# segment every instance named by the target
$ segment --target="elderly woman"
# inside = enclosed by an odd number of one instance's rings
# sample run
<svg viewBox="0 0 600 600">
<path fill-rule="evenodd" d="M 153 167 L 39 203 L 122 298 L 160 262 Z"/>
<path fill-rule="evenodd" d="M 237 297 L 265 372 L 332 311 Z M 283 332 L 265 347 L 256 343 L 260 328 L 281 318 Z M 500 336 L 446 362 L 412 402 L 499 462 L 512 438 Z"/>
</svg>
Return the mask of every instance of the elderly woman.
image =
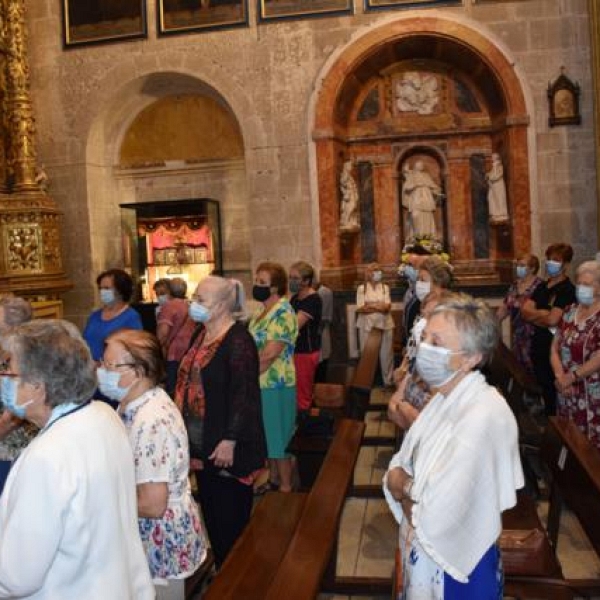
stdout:
<svg viewBox="0 0 600 600">
<path fill-rule="evenodd" d="M 113 332 L 123 328 L 142 329 L 142 324 L 140 316 L 129 304 L 133 291 L 133 281 L 129 274 L 120 269 L 111 269 L 101 273 L 96 280 L 99 291 L 102 308 L 92 312 L 84 328 L 83 336 L 91 350 L 92 358 L 99 364 L 103 356 L 105 339 Z M 96 396 L 116 408 L 116 404 L 96 392 Z"/>
<path fill-rule="evenodd" d="M 322 310 L 322 299 L 313 286 L 314 270 L 311 265 L 303 261 L 299 261 L 290 266 L 289 284 L 292 295 L 290 303 L 297 315 L 299 331 L 294 350 L 294 361 L 296 372 L 297 404 L 298 411 L 305 411 L 311 408 L 315 375 L 319 360 L 321 344 L 320 329 Z"/>
<path fill-rule="evenodd" d="M 575 287 L 566 274 L 573 257 L 573 248 L 567 244 L 559 243 L 550 245 L 546 250 L 546 272 L 548 277 L 546 281 L 537 286 L 531 297 L 524 302 L 521 307 L 521 315 L 524 320 L 534 326 L 534 331 L 531 344 L 531 356 L 535 378 L 542 388 L 546 416 L 550 416 L 556 414 L 557 393 L 554 372 L 550 363 L 550 352 L 552 341 L 558 325 L 566 308 L 576 302 Z"/>
<path fill-rule="evenodd" d="M 379 356 L 383 383 L 388 386 L 393 384 L 393 336 L 394 322 L 391 313 L 391 300 L 389 286 L 383 282 L 383 273 L 378 263 L 372 263 L 365 269 L 365 282 L 358 286 L 356 298 L 356 327 L 358 328 L 360 349 L 363 350 L 370 332 L 374 327 L 383 330 Z"/>
<path fill-rule="evenodd" d="M 516 279 L 509 289 L 503 303 L 497 310 L 497 316 L 500 321 L 510 316 L 511 330 L 511 346 L 517 360 L 533 376 L 533 365 L 531 359 L 531 348 L 534 326 L 530 323 L 523 320 L 520 309 L 524 302 L 530 298 L 542 280 L 537 275 L 539 268 L 539 259 L 534 254 L 525 254 L 518 257 L 515 264 Z"/>
<path fill-rule="evenodd" d="M 9 411 L 0 408 L 0 494 L 3 487 L 10 468 L 21 452 L 36 435 L 38 428 L 34 425 L 17 417 Z M 32 309 L 30 303 L 25 299 L 13 296 L 7 296 L 0 299 L 0 340 L 4 337 L 15 327 L 32 319 Z"/>
<path fill-rule="evenodd" d="M 75 326 L 65 321 L 39 320 L 17 327 L 4 338 L 3 347 L 9 357 L 9 369 L 0 375 L 0 393 L 4 406 L 20 418 L 24 418 L 41 428 L 40 433 L 23 452 L 10 472 L 0 503 L 0 598 L 105 598 L 109 589 L 113 598 L 147 600 L 154 598 L 154 590 L 138 532 L 134 464 L 126 433 L 116 413 L 103 403 L 88 401 L 96 385 L 95 366 L 88 349 Z"/>
<path fill-rule="evenodd" d="M 290 492 L 292 488 L 292 459 L 286 450 L 294 432 L 296 417 L 296 376 L 293 358 L 295 344 L 298 333 L 298 324 L 295 312 L 286 298 L 287 288 L 287 274 L 279 263 L 263 262 L 256 268 L 253 298 L 263 305 L 250 320 L 249 329 L 257 345 L 259 356 L 260 381 L 262 408 L 271 478 L 271 484 L 275 487 L 277 480 L 280 492 Z"/>
<path fill-rule="evenodd" d="M 551 347 L 551 362 L 555 377 L 558 391 L 558 415 L 573 421 L 595 446 L 600 449 L 600 264 L 595 261 L 589 261 L 581 264 L 577 270 L 576 284 L 576 293 L 577 303 L 573 305 L 563 314 Z"/>
<path fill-rule="evenodd" d="M 438 305 L 428 320 L 416 360 L 417 369 L 434 395 L 407 433 L 400 450 L 393 458 L 384 480 L 384 492 L 389 505 L 400 526 L 400 545 L 403 562 L 403 583 L 402 598 L 458 598 L 464 600 L 502 597 L 501 561 L 496 543 L 502 528 L 501 512 L 516 504 L 516 490 L 524 484 L 519 456 L 517 424 L 506 402 L 476 368 L 490 357 L 497 343 L 498 335 L 496 318 L 482 301 L 466 297 Z"/>
<path fill-rule="evenodd" d="M 157 316 L 157 328 L 156 332 L 166 363 L 166 390 L 169 396 L 174 397 L 178 369 L 181 359 L 187 350 L 196 325 L 188 314 L 188 303 L 186 299 L 187 289 L 187 282 L 182 278 L 177 277 L 170 280 L 158 280 L 167 282 L 167 293 L 158 297 L 161 310 Z"/>
<path fill-rule="evenodd" d="M 202 280 L 196 288 L 189 310 L 191 318 L 201 325 L 193 342 L 181 362 L 177 383 L 176 402 L 183 414 L 191 442 L 191 451 L 202 511 L 217 567 L 221 565 L 250 518 L 253 498 L 254 475 L 265 465 L 266 451 L 261 410 L 258 355 L 254 341 L 243 324 L 235 321 L 233 315 L 236 303 L 235 285 L 227 279 L 210 276 Z"/>
<path fill-rule="evenodd" d="M 152 576 L 157 588 L 157 599 L 185 598 L 184 578 L 192 574 L 205 558 L 206 550 L 197 506 L 192 498 L 188 479 L 189 453 L 186 430 L 180 412 L 163 389 L 157 385 L 163 374 L 162 358 L 159 344 L 156 338 L 148 332 L 124 329 L 112 334 L 107 338 L 102 366 L 97 371 L 100 390 L 109 398 L 119 403 L 118 412 L 127 430 L 135 459 L 139 530 Z"/>
</svg>

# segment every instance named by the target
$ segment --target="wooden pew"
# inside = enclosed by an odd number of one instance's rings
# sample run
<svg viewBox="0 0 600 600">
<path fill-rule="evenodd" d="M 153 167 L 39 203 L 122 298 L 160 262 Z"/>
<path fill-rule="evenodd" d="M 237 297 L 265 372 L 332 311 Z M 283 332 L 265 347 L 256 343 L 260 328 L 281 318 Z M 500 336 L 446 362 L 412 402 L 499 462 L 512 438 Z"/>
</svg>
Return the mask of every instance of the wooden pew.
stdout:
<svg viewBox="0 0 600 600">
<path fill-rule="evenodd" d="M 352 481 L 354 468 L 364 430 L 364 423 L 346 419 L 341 421 L 320 472 L 306 500 L 302 514 L 289 547 L 265 596 L 265 600 L 307 600 L 315 598 L 320 591 L 343 593 L 382 593 L 388 593 L 391 588 L 391 579 L 378 580 L 363 578 L 336 578 L 335 571 L 337 552 L 338 528 L 347 492 Z"/>
<path fill-rule="evenodd" d="M 554 553 L 556 549 L 561 511 L 564 502 L 579 520 L 596 553 L 600 555 L 600 455 L 573 423 L 552 416 L 542 441 L 541 455 L 551 474 L 552 480 L 550 492 L 547 532 L 547 549 Z M 564 579 L 557 561 L 553 564 L 547 564 L 543 572 L 520 575 L 505 572 L 505 592 L 522 598 L 571 599 L 575 595 L 600 594 L 600 579 L 588 579 L 584 580 Z M 534 524 L 537 518 L 534 502 L 521 496 L 518 506 L 505 513 L 503 520 L 505 528 L 516 529 L 527 529 L 538 526 Z"/>
<path fill-rule="evenodd" d="M 236 543 L 204 596 L 205 600 L 262 600 L 265 596 L 278 567 L 284 556 L 299 520 L 307 494 L 292 493 L 269 492 L 257 503 L 249 523 Z"/>
</svg>

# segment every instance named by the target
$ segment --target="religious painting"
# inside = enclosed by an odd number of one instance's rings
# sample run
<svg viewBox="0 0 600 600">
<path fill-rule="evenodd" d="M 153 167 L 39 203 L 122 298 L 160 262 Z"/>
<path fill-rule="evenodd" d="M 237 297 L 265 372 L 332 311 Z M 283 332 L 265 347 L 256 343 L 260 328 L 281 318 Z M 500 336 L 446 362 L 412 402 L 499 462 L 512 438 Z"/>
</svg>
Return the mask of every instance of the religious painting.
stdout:
<svg viewBox="0 0 600 600">
<path fill-rule="evenodd" d="M 247 0 L 157 0 L 157 7 L 159 30 L 159 35 L 164 35 L 206 30 L 210 30 L 242 26 L 248 26 L 248 17 Z"/>
<path fill-rule="evenodd" d="M 273 20 L 307 18 L 345 14 L 353 14 L 353 2 L 350 0 L 259 0 L 259 17 L 260 21 L 269 21 Z"/>
<path fill-rule="evenodd" d="M 580 86 L 572 81 L 566 76 L 564 68 L 562 68 L 560 76 L 553 83 L 549 83 L 547 94 L 549 106 L 549 126 L 552 127 L 560 125 L 581 124 L 581 118 L 579 106 Z"/>
<path fill-rule="evenodd" d="M 147 37 L 145 0 L 63 0 L 63 17 L 64 43 L 65 47 L 71 47 L 88 44 L 110 42 Z"/>
<path fill-rule="evenodd" d="M 435 6 L 445 6 L 458 5 L 462 4 L 462 0 L 365 0 L 365 10 L 396 9 L 404 9 L 425 8 Z"/>
</svg>

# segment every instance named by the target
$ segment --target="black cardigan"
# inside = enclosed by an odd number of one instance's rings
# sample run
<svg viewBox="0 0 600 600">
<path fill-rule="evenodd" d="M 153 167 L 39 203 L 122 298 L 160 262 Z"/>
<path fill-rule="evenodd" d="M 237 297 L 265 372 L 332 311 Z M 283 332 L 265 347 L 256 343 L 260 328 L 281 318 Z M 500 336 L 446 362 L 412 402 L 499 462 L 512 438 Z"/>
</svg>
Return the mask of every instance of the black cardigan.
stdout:
<svg viewBox="0 0 600 600">
<path fill-rule="evenodd" d="M 259 383 L 259 361 L 257 349 L 253 338 L 242 323 L 235 323 L 228 331 L 212 359 L 201 372 L 205 395 L 205 413 L 202 452 L 205 468 L 210 468 L 211 463 L 208 459 L 219 442 L 224 439 L 236 441 L 233 465 L 227 470 L 236 477 L 243 477 L 264 466 L 266 455 L 266 443 L 262 416 L 261 395 Z"/>
</svg>

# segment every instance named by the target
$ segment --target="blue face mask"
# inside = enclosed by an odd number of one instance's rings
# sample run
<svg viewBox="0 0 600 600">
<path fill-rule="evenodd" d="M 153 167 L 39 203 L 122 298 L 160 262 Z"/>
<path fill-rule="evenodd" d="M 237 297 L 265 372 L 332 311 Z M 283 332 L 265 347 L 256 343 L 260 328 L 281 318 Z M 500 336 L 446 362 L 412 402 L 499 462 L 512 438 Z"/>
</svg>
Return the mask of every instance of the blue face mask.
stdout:
<svg viewBox="0 0 600 600">
<path fill-rule="evenodd" d="M 190 303 L 188 311 L 190 317 L 193 321 L 203 323 L 207 322 L 211 316 L 211 311 L 205 306 L 195 301 Z"/>
<path fill-rule="evenodd" d="M 591 306 L 594 301 L 594 289 L 592 286 L 582 285 L 576 285 L 576 295 L 578 303 L 585 306 Z"/>
<path fill-rule="evenodd" d="M 409 264 L 404 266 L 403 273 L 406 278 L 411 282 L 413 282 L 413 283 L 417 281 L 418 273 L 417 269 L 416 269 L 411 265 Z"/>
<path fill-rule="evenodd" d="M 107 289 L 102 287 L 100 290 L 100 297 L 101 303 L 105 305 L 112 304 L 115 300 L 115 291 L 111 288 Z"/>
<path fill-rule="evenodd" d="M 108 398 L 117 402 L 121 402 L 129 392 L 130 388 L 132 387 L 133 383 L 124 388 L 119 386 L 119 381 L 122 373 L 115 371 L 109 371 L 103 367 L 97 368 L 98 386 L 101 392 Z"/>
<path fill-rule="evenodd" d="M 546 260 L 546 271 L 549 277 L 553 277 L 558 276 L 562 268 L 562 263 L 558 261 L 550 260 Z"/>
<path fill-rule="evenodd" d="M 528 273 L 528 268 L 525 266 L 521 265 L 517 265 L 516 270 L 516 274 L 517 278 L 522 279 L 526 277 Z"/>
<path fill-rule="evenodd" d="M 18 387 L 19 379 L 18 377 L 5 377 L 0 377 L 0 394 L 2 403 L 7 410 L 20 419 L 25 419 L 27 406 L 33 403 L 33 399 L 21 405 L 17 404 Z"/>
</svg>

